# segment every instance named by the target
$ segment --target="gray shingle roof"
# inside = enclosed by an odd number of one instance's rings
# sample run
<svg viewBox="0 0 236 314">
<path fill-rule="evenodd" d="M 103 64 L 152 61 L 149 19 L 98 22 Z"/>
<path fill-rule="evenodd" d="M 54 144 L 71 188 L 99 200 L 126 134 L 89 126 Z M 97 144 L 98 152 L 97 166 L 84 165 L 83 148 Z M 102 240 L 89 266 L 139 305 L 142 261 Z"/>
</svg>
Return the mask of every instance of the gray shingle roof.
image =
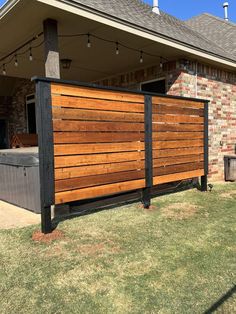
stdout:
<svg viewBox="0 0 236 314">
<path fill-rule="evenodd" d="M 236 59 L 236 24 L 232 23 L 233 22 L 228 22 L 222 19 L 206 13 L 195 17 L 194 17 L 187 21 L 186 20 L 186 24 L 196 31 L 208 38 L 222 48 L 227 51 L 231 53 Z"/>
<path fill-rule="evenodd" d="M 151 7 L 140 0 L 74 0 L 78 5 L 82 5 L 86 9 L 96 11 L 101 14 L 127 22 L 137 27 L 140 27 L 164 37 L 204 51 L 208 53 L 223 57 L 224 58 L 236 61 L 236 56 L 230 53 L 215 43 L 206 38 L 204 35 L 196 31 L 184 22 L 170 15 L 163 12 L 159 15 L 152 13 Z"/>
</svg>

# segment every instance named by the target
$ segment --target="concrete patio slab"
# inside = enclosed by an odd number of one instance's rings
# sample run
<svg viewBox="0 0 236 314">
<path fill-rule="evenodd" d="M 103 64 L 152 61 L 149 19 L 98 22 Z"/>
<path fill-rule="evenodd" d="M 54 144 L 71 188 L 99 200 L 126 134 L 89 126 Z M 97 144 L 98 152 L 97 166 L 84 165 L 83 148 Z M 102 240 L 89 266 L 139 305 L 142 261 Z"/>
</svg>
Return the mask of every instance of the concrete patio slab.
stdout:
<svg viewBox="0 0 236 314">
<path fill-rule="evenodd" d="M 40 222 L 40 215 L 38 214 L 33 213 L 29 211 L 10 204 L 2 201 L 0 201 L 0 229 L 8 229 L 19 228 L 31 225 L 39 224 Z"/>
</svg>

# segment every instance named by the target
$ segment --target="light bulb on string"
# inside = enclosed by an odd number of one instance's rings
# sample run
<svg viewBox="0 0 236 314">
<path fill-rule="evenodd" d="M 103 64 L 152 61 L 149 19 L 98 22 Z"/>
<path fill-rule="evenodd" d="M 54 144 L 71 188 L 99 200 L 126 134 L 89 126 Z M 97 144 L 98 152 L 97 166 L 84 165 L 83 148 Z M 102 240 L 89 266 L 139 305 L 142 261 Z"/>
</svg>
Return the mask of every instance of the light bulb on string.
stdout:
<svg viewBox="0 0 236 314">
<path fill-rule="evenodd" d="M 15 62 L 14 63 L 15 67 L 18 67 L 18 64 L 17 55 L 15 55 Z"/>
<path fill-rule="evenodd" d="M 120 43 L 116 42 L 116 55 L 119 55 L 120 51 L 119 50 L 119 44 Z"/>
<path fill-rule="evenodd" d="M 92 48 L 91 47 L 90 34 L 86 35 L 88 36 L 87 45 L 88 48 Z"/>
<path fill-rule="evenodd" d="M 2 73 L 5 77 L 7 73 L 6 72 L 6 68 L 4 63 L 3 65 L 3 69 Z"/>
<path fill-rule="evenodd" d="M 143 51 L 140 51 L 140 63 L 143 63 Z"/>
<path fill-rule="evenodd" d="M 31 61 L 32 63 L 33 59 L 32 48 L 30 47 L 29 61 Z"/>
</svg>

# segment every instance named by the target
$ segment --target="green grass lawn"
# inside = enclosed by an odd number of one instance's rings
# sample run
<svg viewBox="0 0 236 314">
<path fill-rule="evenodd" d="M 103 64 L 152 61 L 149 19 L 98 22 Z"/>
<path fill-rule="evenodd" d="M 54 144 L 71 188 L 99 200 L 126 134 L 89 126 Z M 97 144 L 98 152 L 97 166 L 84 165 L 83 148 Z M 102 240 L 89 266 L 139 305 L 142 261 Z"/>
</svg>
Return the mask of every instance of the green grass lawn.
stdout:
<svg viewBox="0 0 236 314">
<path fill-rule="evenodd" d="M 138 204 L 128 205 L 65 221 L 57 227 L 65 233 L 64 239 L 47 244 L 32 242 L 31 236 L 36 227 L 30 227 L 0 232 L 0 314 L 22 313 L 26 314 L 37 313 L 204 313 L 236 284 L 236 184 L 216 185 L 211 193 L 203 193 L 193 190 L 155 198 L 152 210 L 145 210 Z M 217 313 L 236 313 L 236 293 L 226 300 L 218 309 Z"/>
</svg>

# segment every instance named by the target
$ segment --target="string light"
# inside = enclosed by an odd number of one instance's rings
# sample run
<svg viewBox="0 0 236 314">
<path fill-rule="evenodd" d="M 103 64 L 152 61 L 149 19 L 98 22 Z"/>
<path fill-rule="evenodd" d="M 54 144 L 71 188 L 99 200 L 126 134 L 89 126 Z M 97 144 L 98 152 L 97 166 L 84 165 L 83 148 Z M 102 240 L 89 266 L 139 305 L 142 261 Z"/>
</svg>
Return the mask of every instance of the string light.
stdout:
<svg viewBox="0 0 236 314">
<path fill-rule="evenodd" d="M 140 63 L 143 63 L 144 59 L 143 61 L 143 51 L 140 51 Z"/>
<path fill-rule="evenodd" d="M 160 56 L 132 47 L 120 42 L 100 37 L 96 35 L 88 33 L 83 33 L 81 34 L 74 34 L 62 35 L 58 35 L 59 38 L 70 37 L 68 38 L 87 36 L 87 47 L 91 49 L 91 37 L 98 39 L 98 40 L 106 42 L 114 45 L 115 43 L 116 51 L 115 50 L 116 55 L 120 55 L 120 47 L 122 47 L 128 50 L 141 53 L 140 54 L 140 60 L 139 58 L 140 63 L 144 63 L 144 55 L 155 58 L 158 58 L 160 61 L 160 67 L 162 70 L 163 66 L 163 60 L 169 61 L 161 56 Z M 43 31 L 41 33 L 35 36 L 19 47 L 4 57 L 0 59 L 0 63 L 3 62 L 3 63 L 4 64 L 0 65 L 0 70 L 2 69 L 3 76 L 4 75 L 6 75 L 6 65 L 10 64 L 14 59 L 15 68 L 19 66 L 18 61 L 18 57 L 27 53 L 29 53 L 29 61 L 32 62 L 33 60 L 33 55 L 32 50 L 41 46 L 44 42 L 44 40 L 39 44 L 35 46 L 32 45 L 33 42 L 43 35 Z M 22 49 L 28 47 L 26 46 L 30 46 L 30 47 L 24 50 Z"/>
<path fill-rule="evenodd" d="M 87 37 L 88 35 L 87 46 L 88 48 L 92 48 L 91 47 L 90 34 L 88 33 Z"/>
<path fill-rule="evenodd" d="M 15 67 L 18 67 L 18 62 L 17 55 L 15 55 L 15 62 L 14 63 Z"/>
<path fill-rule="evenodd" d="M 32 48 L 30 47 L 29 61 L 33 62 L 31 61 L 33 61 Z"/>
<path fill-rule="evenodd" d="M 116 55 L 119 55 L 120 51 L 119 50 L 119 44 L 120 43 L 116 42 Z"/>
<path fill-rule="evenodd" d="M 5 77 L 7 73 L 6 71 L 6 67 L 4 63 L 3 66 L 3 71 L 2 72 Z"/>
</svg>

